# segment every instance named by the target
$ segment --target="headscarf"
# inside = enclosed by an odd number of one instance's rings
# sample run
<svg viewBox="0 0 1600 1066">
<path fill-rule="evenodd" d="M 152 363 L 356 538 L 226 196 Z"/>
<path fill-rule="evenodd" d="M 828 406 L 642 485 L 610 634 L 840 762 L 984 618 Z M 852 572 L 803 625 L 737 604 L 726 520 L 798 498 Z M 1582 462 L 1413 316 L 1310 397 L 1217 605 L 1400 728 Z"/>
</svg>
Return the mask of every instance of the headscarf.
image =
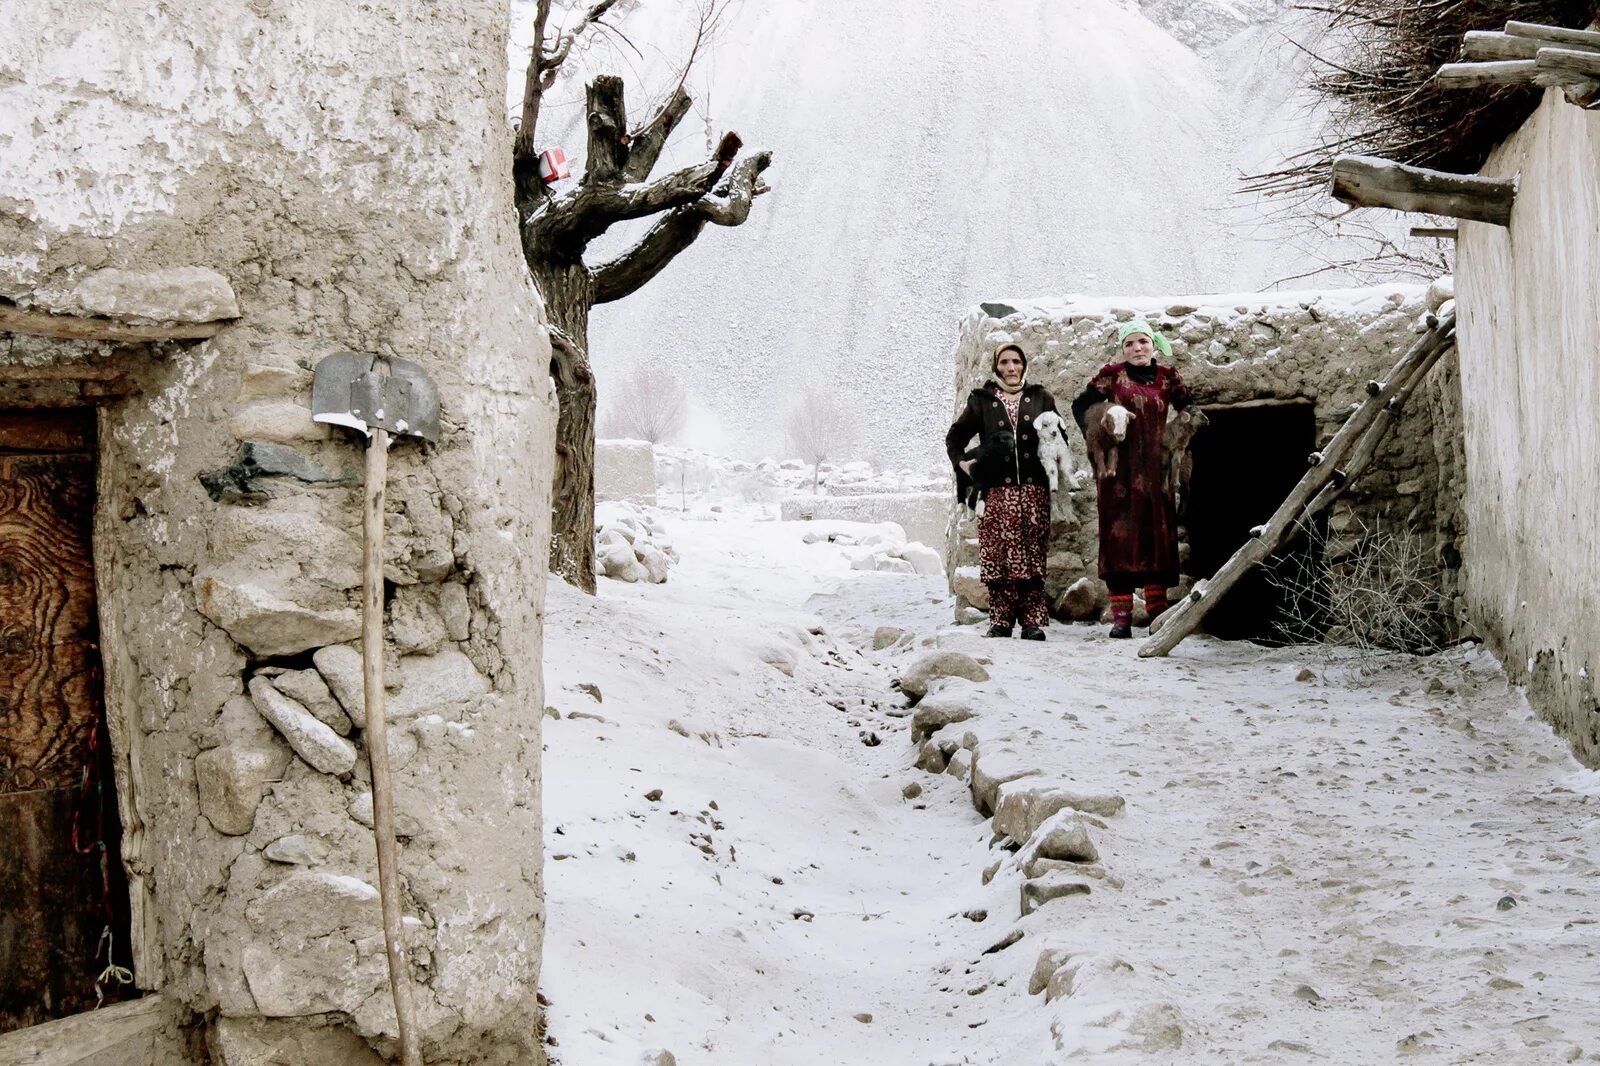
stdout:
<svg viewBox="0 0 1600 1066">
<path fill-rule="evenodd" d="M 1026 384 L 1026 377 L 1028 362 L 1027 355 L 1020 345 L 1013 342 L 1004 342 L 995 349 L 991 358 L 991 370 L 994 375 L 994 380 L 1001 390 L 1009 394 L 1015 394 L 1021 392 Z M 1007 350 L 1015 351 L 1023 363 L 1023 376 L 1015 387 L 1006 383 L 997 370 L 999 356 Z"/>
<path fill-rule="evenodd" d="M 1159 352 L 1170 359 L 1172 355 L 1172 350 L 1170 344 L 1166 338 L 1156 331 L 1143 319 L 1135 319 L 1121 325 L 1118 329 L 1118 336 L 1117 341 L 1119 348 L 1131 336 L 1142 334 L 1149 336 Z"/>
</svg>

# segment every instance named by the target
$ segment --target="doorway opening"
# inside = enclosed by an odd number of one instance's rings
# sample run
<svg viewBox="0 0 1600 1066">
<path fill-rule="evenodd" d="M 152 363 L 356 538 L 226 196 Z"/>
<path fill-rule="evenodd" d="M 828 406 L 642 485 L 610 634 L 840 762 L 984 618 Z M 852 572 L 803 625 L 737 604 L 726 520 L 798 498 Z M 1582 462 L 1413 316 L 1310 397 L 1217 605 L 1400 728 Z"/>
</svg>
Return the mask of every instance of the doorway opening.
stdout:
<svg viewBox="0 0 1600 1066">
<path fill-rule="evenodd" d="M 110 745 L 105 723 L 92 540 L 96 460 L 95 413 L 90 409 L 0 410 L 0 901 L 0 1033 L 23 1028 L 138 995 L 131 981 L 130 921 Z"/>
<path fill-rule="evenodd" d="M 1208 422 L 1192 441 L 1193 469 L 1189 501 L 1184 519 L 1190 551 L 1185 570 L 1196 579 L 1209 579 L 1249 538 L 1251 528 L 1264 524 L 1307 472 L 1307 457 L 1316 447 L 1315 407 L 1309 400 L 1206 407 Z M 1322 540 L 1315 529 L 1294 537 L 1274 559 L 1274 564 L 1253 568 L 1206 613 L 1204 629 L 1222 639 L 1247 639 L 1265 643 L 1283 643 L 1286 634 L 1294 634 L 1303 620 L 1295 616 L 1304 608 L 1271 578 L 1275 567 L 1287 566 L 1299 574 L 1315 573 L 1314 546 Z"/>
</svg>

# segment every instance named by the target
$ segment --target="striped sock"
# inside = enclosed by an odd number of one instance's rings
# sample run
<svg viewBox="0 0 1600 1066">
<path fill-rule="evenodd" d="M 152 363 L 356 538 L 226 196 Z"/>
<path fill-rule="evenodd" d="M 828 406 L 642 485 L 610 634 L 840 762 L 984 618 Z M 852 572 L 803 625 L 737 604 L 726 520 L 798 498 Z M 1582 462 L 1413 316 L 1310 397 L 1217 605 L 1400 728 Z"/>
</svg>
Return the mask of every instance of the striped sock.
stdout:
<svg viewBox="0 0 1600 1066">
<path fill-rule="evenodd" d="M 1132 593 L 1118 595 L 1113 593 L 1110 597 L 1113 624 L 1124 625 L 1131 623 L 1133 598 Z"/>
<path fill-rule="evenodd" d="M 1167 588 L 1163 585 L 1146 585 L 1143 591 L 1148 617 L 1152 620 L 1170 607 L 1167 596 Z"/>
</svg>

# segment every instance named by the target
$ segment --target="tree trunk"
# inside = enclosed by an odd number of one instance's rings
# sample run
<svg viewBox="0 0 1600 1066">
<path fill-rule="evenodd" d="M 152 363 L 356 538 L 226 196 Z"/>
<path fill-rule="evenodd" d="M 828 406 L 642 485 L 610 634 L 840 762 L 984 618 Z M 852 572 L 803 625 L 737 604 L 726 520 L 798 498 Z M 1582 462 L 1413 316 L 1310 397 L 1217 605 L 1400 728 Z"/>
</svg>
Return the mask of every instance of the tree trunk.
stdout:
<svg viewBox="0 0 1600 1066">
<path fill-rule="evenodd" d="M 581 263 L 563 267 L 547 266 L 531 256 L 528 261 L 540 264 L 534 275 L 545 302 L 550 323 L 564 334 L 568 344 L 553 336 L 550 370 L 559 407 L 555 446 L 556 458 L 551 503 L 550 570 L 588 594 L 596 593 L 594 545 L 594 449 L 597 393 L 588 357 L 587 321 L 594 299 L 593 277 Z"/>
</svg>

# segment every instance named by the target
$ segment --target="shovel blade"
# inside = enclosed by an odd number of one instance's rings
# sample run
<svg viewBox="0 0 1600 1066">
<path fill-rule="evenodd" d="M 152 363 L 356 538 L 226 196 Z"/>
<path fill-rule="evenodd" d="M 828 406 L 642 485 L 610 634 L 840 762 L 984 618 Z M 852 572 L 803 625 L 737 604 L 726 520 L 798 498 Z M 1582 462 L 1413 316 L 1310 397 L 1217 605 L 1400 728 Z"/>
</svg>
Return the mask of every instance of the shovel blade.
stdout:
<svg viewBox="0 0 1600 1066">
<path fill-rule="evenodd" d="M 312 392 L 312 408 L 314 421 L 347 426 L 371 436 L 374 429 L 381 428 L 396 436 L 410 436 L 436 442 L 440 435 L 438 395 L 436 387 L 422 366 L 403 358 L 344 351 L 324 357 L 315 368 Z"/>
</svg>

